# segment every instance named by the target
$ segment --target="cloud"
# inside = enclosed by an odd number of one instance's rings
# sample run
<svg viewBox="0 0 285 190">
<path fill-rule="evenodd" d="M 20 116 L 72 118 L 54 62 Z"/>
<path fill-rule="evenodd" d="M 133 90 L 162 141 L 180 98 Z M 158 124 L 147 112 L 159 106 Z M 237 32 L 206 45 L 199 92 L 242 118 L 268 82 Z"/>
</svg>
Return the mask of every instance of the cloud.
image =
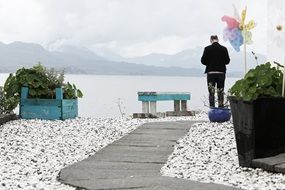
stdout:
<svg viewBox="0 0 285 190">
<path fill-rule="evenodd" d="M 237 4 L 235 0 L 219 0 L 215 1 L 203 0 L 198 1 L 190 0 L 181 0 L 177 1 L 169 0 L 74 0 L 50 0 L 46 1 L 30 0 L 1 0 L 0 7 L 0 20 L 4 29 L 0 31 L 0 39 L 5 42 L 18 41 L 25 41 L 39 43 L 48 47 L 57 47 L 63 45 L 74 45 L 83 46 L 95 49 L 100 48 L 113 51 L 125 55 L 140 55 L 155 52 L 172 52 L 179 51 L 184 48 L 191 48 L 199 45 L 203 46 L 208 44 L 208 38 L 210 34 L 216 34 L 221 35 L 224 25 L 219 19 L 225 14 L 233 14 L 232 2 Z M 252 3 L 252 10 L 249 6 L 249 11 L 256 11 L 256 16 L 260 16 L 263 12 L 259 12 L 253 6 L 257 6 Z M 264 22 L 265 18 L 260 18 L 260 22 Z M 266 0 L 261 0 L 259 4 L 259 5 Z M 260 33 L 255 36 L 262 36 Z M 239 7 L 243 3 L 238 3 Z"/>
<path fill-rule="evenodd" d="M 5 42 L 5 41 L 9 42 L 19 40 L 32 40 L 36 41 L 40 39 L 45 36 L 45 31 L 47 31 L 47 27 L 45 23 L 44 15 L 42 13 L 42 8 L 40 4 L 35 1 L 29 0 L 21 1 L 23 0 L 11 0 L 13 1 L 5 0 L 0 0 L 0 21 L 1 25 L 0 36 L 0 40 Z"/>
</svg>

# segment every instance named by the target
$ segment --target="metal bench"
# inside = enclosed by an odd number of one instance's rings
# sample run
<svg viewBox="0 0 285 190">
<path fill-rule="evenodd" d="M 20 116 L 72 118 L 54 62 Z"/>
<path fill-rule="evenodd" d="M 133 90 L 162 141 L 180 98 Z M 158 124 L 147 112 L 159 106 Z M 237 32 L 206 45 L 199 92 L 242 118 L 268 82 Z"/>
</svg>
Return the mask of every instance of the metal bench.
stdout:
<svg viewBox="0 0 285 190">
<path fill-rule="evenodd" d="M 142 113 L 136 113 L 135 112 L 134 117 L 139 118 L 149 118 L 165 116 L 189 116 L 193 115 L 193 113 L 189 111 L 187 111 L 187 100 L 190 100 L 191 96 L 190 92 L 138 92 L 138 100 L 143 102 L 142 103 Z M 156 107 L 157 109 L 157 101 L 174 101 L 174 111 L 168 111 L 164 113 L 158 113 Z"/>
</svg>

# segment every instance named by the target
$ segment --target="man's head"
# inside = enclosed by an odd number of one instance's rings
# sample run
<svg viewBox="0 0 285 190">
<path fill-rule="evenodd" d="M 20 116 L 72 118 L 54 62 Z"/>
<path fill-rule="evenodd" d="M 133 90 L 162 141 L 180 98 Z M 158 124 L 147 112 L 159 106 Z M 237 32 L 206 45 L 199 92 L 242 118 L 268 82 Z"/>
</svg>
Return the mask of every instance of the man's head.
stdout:
<svg viewBox="0 0 285 190">
<path fill-rule="evenodd" d="M 211 35 L 210 40 L 211 44 L 212 43 L 220 41 L 218 40 L 218 36 L 216 35 Z"/>
</svg>

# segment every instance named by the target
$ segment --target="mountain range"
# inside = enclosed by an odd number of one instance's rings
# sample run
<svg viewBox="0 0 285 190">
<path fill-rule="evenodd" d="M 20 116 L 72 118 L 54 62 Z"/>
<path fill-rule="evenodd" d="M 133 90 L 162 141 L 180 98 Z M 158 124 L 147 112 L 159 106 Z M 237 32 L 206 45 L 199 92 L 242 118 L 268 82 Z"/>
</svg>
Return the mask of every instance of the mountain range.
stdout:
<svg viewBox="0 0 285 190">
<path fill-rule="evenodd" d="M 200 47 L 197 47 L 193 49 L 188 49 L 177 53 L 177 54 L 172 55 L 158 54 L 150 54 L 145 56 L 126 59 L 122 59 L 120 60 L 135 63 L 148 65 L 152 65 L 168 67 L 174 66 L 186 68 L 203 68 L 203 66 L 200 61 L 202 53 L 204 48 Z M 234 72 L 243 72 L 244 68 L 244 57 L 243 52 L 237 52 L 230 50 L 229 49 L 229 53 L 231 60 L 230 64 L 227 67 L 229 72 L 233 73 Z M 249 68 L 255 67 L 257 63 L 265 63 L 266 59 L 266 57 L 265 56 L 260 54 L 256 54 L 257 60 L 256 60 L 254 55 L 250 52 L 248 52 L 246 56 L 247 56 L 247 63 Z"/>
<path fill-rule="evenodd" d="M 200 58 L 203 51 L 203 47 L 199 47 L 192 49 L 188 49 L 172 55 L 162 54 L 150 54 L 145 56 L 130 58 L 124 58 L 118 55 L 107 56 L 109 55 L 101 56 L 86 48 L 70 46 L 64 46 L 56 51 L 50 51 L 44 48 L 39 44 L 19 42 L 15 42 L 8 44 L 0 43 L 0 64 L 1 62 L 0 72 L 4 73 L 11 72 L 15 72 L 18 68 L 25 67 L 31 67 L 39 62 L 41 62 L 44 66 L 59 69 L 64 69 L 66 73 L 79 74 L 121 75 L 153 75 L 176 76 L 202 76 L 204 67 L 200 62 Z M 243 57 L 241 53 L 230 52 L 231 62 L 228 68 L 228 76 L 239 76 L 242 74 L 243 66 Z M 249 67 L 255 66 L 256 62 L 253 55 L 249 53 L 247 54 Z M 262 63 L 267 59 L 262 55 L 258 55 L 258 61 Z"/>
</svg>

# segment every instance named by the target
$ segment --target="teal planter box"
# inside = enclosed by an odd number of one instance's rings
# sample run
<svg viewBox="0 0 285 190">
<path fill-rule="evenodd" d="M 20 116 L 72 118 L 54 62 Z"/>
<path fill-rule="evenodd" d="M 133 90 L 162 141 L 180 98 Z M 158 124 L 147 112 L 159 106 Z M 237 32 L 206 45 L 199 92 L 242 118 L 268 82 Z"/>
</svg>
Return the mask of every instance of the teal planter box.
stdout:
<svg viewBox="0 0 285 190">
<path fill-rule="evenodd" d="M 20 112 L 20 117 L 24 119 L 35 119 L 56 120 L 63 120 L 77 117 L 78 115 L 78 100 L 76 99 L 63 99 L 63 92 L 62 88 L 56 88 L 56 99 L 34 99 L 28 98 L 28 88 L 26 87 L 22 87 L 21 92 L 20 109 L 19 114 Z"/>
</svg>

